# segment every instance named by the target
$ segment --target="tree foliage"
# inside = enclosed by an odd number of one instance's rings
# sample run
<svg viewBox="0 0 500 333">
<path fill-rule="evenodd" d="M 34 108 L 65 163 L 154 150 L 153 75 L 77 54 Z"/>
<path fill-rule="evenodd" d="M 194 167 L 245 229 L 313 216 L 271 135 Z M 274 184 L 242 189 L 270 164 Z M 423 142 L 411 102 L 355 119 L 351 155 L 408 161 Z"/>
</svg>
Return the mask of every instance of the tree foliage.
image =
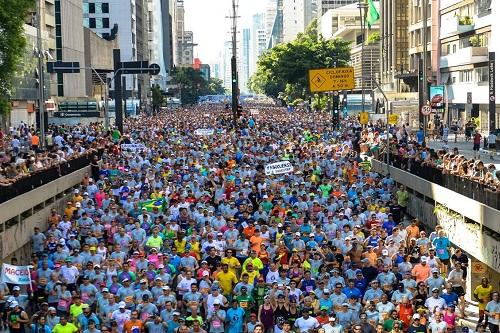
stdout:
<svg viewBox="0 0 500 333">
<path fill-rule="evenodd" d="M 9 99 L 12 94 L 12 80 L 17 68 L 18 64 L 24 53 L 26 42 L 23 27 L 24 21 L 31 10 L 35 8 L 35 4 L 34 0 L 0 0 L 0 114 L 6 114 L 10 109 L 10 104 Z"/>
<path fill-rule="evenodd" d="M 173 82 L 181 87 L 181 102 L 183 105 L 196 104 L 198 101 L 198 97 L 206 95 L 217 95 L 224 94 L 225 90 L 222 84 L 222 80 L 211 78 L 207 80 L 202 76 L 201 72 L 190 67 L 174 68 L 173 75 Z"/>
<path fill-rule="evenodd" d="M 254 92 L 259 93 L 263 93 L 278 99 L 278 95 L 283 96 L 286 102 L 290 102 L 299 98 L 307 99 L 311 97 L 308 86 L 308 69 L 326 68 L 346 66 L 350 58 L 350 43 L 339 39 L 331 40 L 326 40 L 322 35 L 318 33 L 317 25 L 317 21 L 314 19 L 305 32 L 297 35 L 296 39 L 288 43 L 279 44 L 266 52 L 259 59 L 257 65 L 257 70 L 249 81 L 249 89 Z"/>
<path fill-rule="evenodd" d="M 153 113 L 157 113 L 164 104 L 165 102 L 165 97 L 162 90 L 160 86 L 156 84 L 155 83 L 152 87 L 152 101 Z"/>
</svg>

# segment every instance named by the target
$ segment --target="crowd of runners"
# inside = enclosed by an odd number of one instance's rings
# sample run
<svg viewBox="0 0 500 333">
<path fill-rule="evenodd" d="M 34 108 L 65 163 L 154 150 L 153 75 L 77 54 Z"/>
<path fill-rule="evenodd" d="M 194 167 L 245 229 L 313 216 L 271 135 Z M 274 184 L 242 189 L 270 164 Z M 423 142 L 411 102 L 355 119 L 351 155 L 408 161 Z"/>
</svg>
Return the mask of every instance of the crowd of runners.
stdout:
<svg viewBox="0 0 500 333">
<path fill-rule="evenodd" d="M 105 149 L 101 160 L 95 163 L 63 210 L 51 212 L 48 231 L 35 228 L 32 237 L 32 288 L 0 283 L 0 308 L 4 327 L 12 333 L 72 333 L 76 332 L 151 333 L 241 333 L 436 332 L 469 331 L 460 324 L 460 318 L 467 317 L 464 287 L 467 270 L 467 256 L 458 249 L 453 249 L 444 231 L 438 226 L 430 234 L 422 222 L 405 214 L 410 194 L 388 176 L 372 172 L 370 161 L 359 154 L 360 147 L 375 132 L 383 133 L 383 124 L 373 124 L 363 130 L 356 119 L 344 119 L 341 129 L 332 132 L 329 115 L 287 111 L 281 108 L 257 106 L 248 111 L 233 125 L 231 114 L 212 106 L 169 111 L 156 116 L 127 119 L 124 132 L 95 137 L 96 146 Z M 469 297 L 479 304 L 479 325 L 473 330 L 498 333 L 500 310 L 498 295 L 486 278 Z M 265 167 L 279 161 L 288 161 L 294 168 L 280 174 Z M 66 131 L 64 143 L 81 134 Z"/>
</svg>

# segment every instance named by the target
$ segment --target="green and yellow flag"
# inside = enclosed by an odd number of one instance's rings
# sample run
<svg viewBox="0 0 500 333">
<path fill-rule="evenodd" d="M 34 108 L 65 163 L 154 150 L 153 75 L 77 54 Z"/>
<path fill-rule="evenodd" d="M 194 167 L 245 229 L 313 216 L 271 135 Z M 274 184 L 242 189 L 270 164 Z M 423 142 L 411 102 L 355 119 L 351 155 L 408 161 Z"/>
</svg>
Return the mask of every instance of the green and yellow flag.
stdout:
<svg viewBox="0 0 500 333">
<path fill-rule="evenodd" d="M 139 203 L 139 207 L 140 209 L 145 208 L 150 212 L 153 210 L 153 206 L 154 207 L 158 208 L 159 211 L 163 211 L 166 207 L 166 202 L 165 198 L 160 198 L 158 199 L 157 199 L 142 201 Z"/>
<path fill-rule="evenodd" d="M 380 19 L 380 15 L 375 5 L 374 4 L 373 0 L 368 0 L 368 10 L 366 16 L 366 21 L 369 29 L 371 29 L 371 26 Z"/>
</svg>

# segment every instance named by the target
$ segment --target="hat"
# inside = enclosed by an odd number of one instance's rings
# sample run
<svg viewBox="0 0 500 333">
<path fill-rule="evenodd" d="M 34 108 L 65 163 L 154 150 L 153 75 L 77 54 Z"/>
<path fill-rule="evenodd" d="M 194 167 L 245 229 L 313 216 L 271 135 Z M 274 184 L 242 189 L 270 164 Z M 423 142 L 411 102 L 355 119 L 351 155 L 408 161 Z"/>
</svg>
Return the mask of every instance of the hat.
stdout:
<svg viewBox="0 0 500 333">
<path fill-rule="evenodd" d="M 414 314 L 412 318 L 415 319 L 420 319 L 420 315 L 417 313 L 415 314 Z"/>
<path fill-rule="evenodd" d="M 79 202 L 78 201 L 75 205 L 75 207 L 81 207 L 81 203 Z"/>
<path fill-rule="evenodd" d="M 323 292 L 325 294 L 327 294 L 331 291 L 328 289 L 324 289 Z"/>
<path fill-rule="evenodd" d="M 79 192 L 79 189 L 75 189 L 74 192 L 76 194 L 80 193 Z"/>
<path fill-rule="evenodd" d="M 329 321 L 332 322 L 336 321 L 336 318 L 334 317 L 329 317 Z"/>
<path fill-rule="evenodd" d="M 127 278 L 125 278 L 121 281 L 124 282 L 131 281 Z"/>
<path fill-rule="evenodd" d="M 296 236 L 301 236 L 300 232 L 296 232 L 295 235 Z"/>
<path fill-rule="evenodd" d="M 18 306 L 18 302 L 16 301 L 12 301 L 10 304 L 10 308 L 16 308 L 14 307 Z"/>
<path fill-rule="evenodd" d="M 173 316 L 180 316 L 180 313 L 176 311 L 174 313 L 173 311 Z"/>
<path fill-rule="evenodd" d="M 215 299 L 213 303 L 213 305 L 221 305 L 221 301 L 219 299 Z"/>
<path fill-rule="evenodd" d="M 207 271 L 203 271 L 202 275 L 203 277 L 208 276 L 211 274 Z"/>
<path fill-rule="evenodd" d="M 427 257 L 423 256 L 422 256 L 420 260 L 422 262 L 427 262 Z"/>
<path fill-rule="evenodd" d="M 85 303 L 82 304 L 82 309 L 90 308 L 89 307 L 89 305 Z"/>
<path fill-rule="evenodd" d="M 344 306 L 348 307 L 350 305 L 347 303 L 343 303 L 342 305 L 344 308 Z"/>
<path fill-rule="evenodd" d="M 170 290 L 170 287 L 168 286 L 164 286 L 163 285 L 162 290 Z"/>
<path fill-rule="evenodd" d="M 13 291 L 20 291 L 20 287 L 18 286 L 14 286 L 13 289 Z"/>
<path fill-rule="evenodd" d="M 437 288 L 432 288 L 432 292 L 439 292 L 439 289 Z"/>
<path fill-rule="evenodd" d="M 56 309 L 55 307 L 49 307 L 48 310 L 50 312 L 54 311 L 55 313 Z"/>
<path fill-rule="evenodd" d="M 310 233 L 309 236 L 310 237 L 314 237 L 315 236 L 314 233 Z"/>
<path fill-rule="evenodd" d="M 382 255 L 388 255 L 389 254 L 388 250 L 384 249 L 383 251 L 382 249 Z"/>
<path fill-rule="evenodd" d="M 147 279 L 142 279 L 141 278 L 140 283 L 147 283 Z"/>
<path fill-rule="evenodd" d="M 126 303 L 122 301 L 118 303 L 118 305 L 120 309 L 125 308 L 126 307 Z"/>
<path fill-rule="evenodd" d="M 437 268 L 433 268 L 432 271 L 432 273 L 439 273 L 439 270 Z"/>
<path fill-rule="evenodd" d="M 283 224 L 282 223 L 278 223 L 277 227 L 279 228 L 283 227 Z"/>
<path fill-rule="evenodd" d="M 105 287 L 105 288 L 102 289 L 102 292 L 109 292 L 109 289 Z"/>
<path fill-rule="evenodd" d="M 469 328 L 465 326 L 463 327 L 462 327 L 461 331 L 464 332 L 469 332 Z"/>
<path fill-rule="evenodd" d="M 323 310 L 328 311 L 329 310 L 328 306 L 322 306 L 321 305 L 320 310 Z"/>
</svg>

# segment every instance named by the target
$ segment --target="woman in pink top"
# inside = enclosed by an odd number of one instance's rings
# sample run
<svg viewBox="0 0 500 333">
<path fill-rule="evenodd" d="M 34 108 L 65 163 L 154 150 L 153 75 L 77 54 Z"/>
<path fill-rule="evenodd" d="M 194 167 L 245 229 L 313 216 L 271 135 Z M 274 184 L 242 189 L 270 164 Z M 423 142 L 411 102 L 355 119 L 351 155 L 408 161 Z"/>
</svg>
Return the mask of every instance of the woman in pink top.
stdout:
<svg viewBox="0 0 500 333">
<path fill-rule="evenodd" d="M 455 332 L 456 328 L 456 322 L 457 316 L 455 313 L 455 306 L 451 305 L 448 305 L 445 312 L 443 314 L 443 320 L 447 325 L 447 331 L 450 332 Z"/>
</svg>

